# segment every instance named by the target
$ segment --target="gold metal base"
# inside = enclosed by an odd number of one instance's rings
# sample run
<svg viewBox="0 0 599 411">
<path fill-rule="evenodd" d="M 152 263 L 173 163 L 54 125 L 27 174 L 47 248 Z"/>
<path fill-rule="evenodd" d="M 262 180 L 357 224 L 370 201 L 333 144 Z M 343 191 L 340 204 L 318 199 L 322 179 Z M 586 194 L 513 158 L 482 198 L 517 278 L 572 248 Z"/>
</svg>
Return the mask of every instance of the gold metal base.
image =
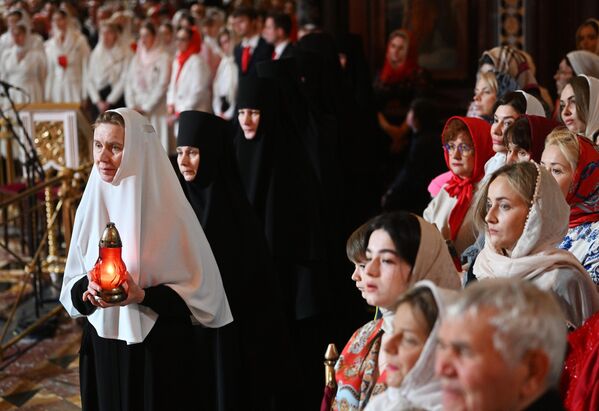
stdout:
<svg viewBox="0 0 599 411">
<path fill-rule="evenodd" d="M 123 301 L 127 298 L 127 294 L 122 286 L 108 290 L 103 290 L 98 293 L 101 299 L 108 303 L 117 303 Z"/>
</svg>

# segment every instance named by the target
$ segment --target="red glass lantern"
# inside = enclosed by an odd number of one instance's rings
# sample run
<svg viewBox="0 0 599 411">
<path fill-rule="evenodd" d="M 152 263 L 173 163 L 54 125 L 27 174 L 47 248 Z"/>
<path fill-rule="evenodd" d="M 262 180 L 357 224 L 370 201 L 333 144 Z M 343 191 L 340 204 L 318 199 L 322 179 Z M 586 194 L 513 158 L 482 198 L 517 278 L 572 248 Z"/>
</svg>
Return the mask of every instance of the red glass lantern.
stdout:
<svg viewBox="0 0 599 411">
<path fill-rule="evenodd" d="M 119 233 L 114 223 L 109 222 L 106 227 L 102 235 L 99 245 L 99 256 L 97 261 L 92 270 L 92 280 L 101 286 L 102 290 L 99 294 L 100 298 L 106 302 L 111 303 L 116 303 L 125 300 L 127 295 L 122 285 L 126 280 L 126 267 L 121 257 L 122 245 Z"/>
</svg>

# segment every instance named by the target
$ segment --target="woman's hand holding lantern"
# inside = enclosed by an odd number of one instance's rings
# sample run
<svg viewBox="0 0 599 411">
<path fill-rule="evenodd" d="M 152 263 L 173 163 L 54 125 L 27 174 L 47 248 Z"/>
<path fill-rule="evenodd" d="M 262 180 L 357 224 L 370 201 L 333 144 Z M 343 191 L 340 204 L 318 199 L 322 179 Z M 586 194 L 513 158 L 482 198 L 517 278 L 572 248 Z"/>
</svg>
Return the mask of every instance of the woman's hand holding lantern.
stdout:
<svg viewBox="0 0 599 411">
<path fill-rule="evenodd" d="M 99 295 L 102 291 L 102 287 L 92 279 L 92 270 L 87 275 L 89 281 L 88 288 L 84 293 L 82 297 L 83 301 L 88 301 L 93 305 L 97 307 L 104 308 L 119 306 L 125 306 L 134 303 L 139 304 L 145 299 L 145 291 L 137 285 L 129 273 L 126 271 L 126 281 L 122 283 L 122 284 L 128 297 L 124 300 L 116 303 L 110 303 L 103 300 Z"/>
</svg>

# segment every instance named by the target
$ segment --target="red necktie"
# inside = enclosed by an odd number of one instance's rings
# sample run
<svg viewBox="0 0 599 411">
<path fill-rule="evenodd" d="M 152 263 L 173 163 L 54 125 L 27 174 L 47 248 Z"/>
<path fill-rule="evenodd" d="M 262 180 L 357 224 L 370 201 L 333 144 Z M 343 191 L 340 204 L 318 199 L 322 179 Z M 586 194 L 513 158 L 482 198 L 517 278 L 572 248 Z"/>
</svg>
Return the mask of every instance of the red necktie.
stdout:
<svg viewBox="0 0 599 411">
<path fill-rule="evenodd" d="M 272 55 L 272 60 L 276 60 L 277 55 L 276 51 L 273 50 Z"/>
<path fill-rule="evenodd" d="M 242 68 L 242 73 L 246 73 L 248 69 L 249 62 L 250 56 L 251 51 L 249 46 L 245 46 L 247 47 L 243 47 L 242 54 L 241 62 Z"/>
</svg>

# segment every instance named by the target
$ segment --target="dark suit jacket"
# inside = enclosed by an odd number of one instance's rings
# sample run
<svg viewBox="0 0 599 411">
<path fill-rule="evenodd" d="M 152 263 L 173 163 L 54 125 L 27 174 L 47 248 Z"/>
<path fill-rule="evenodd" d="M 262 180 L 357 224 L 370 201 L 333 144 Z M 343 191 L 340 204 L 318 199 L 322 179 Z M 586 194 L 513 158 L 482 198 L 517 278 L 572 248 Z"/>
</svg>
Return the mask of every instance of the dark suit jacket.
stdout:
<svg viewBox="0 0 599 411">
<path fill-rule="evenodd" d="M 257 77 L 256 64 L 262 61 L 268 61 L 272 59 L 273 47 L 266 42 L 262 37 L 260 37 L 257 45 L 250 57 L 246 73 L 242 73 L 241 58 L 243 49 L 241 43 L 236 46 L 234 50 L 234 55 L 235 61 L 238 67 L 239 72 L 239 76 L 252 76 Z"/>
<path fill-rule="evenodd" d="M 290 41 L 283 50 L 280 56 L 279 55 L 279 59 L 288 58 L 294 57 L 294 46 Z"/>
</svg>

